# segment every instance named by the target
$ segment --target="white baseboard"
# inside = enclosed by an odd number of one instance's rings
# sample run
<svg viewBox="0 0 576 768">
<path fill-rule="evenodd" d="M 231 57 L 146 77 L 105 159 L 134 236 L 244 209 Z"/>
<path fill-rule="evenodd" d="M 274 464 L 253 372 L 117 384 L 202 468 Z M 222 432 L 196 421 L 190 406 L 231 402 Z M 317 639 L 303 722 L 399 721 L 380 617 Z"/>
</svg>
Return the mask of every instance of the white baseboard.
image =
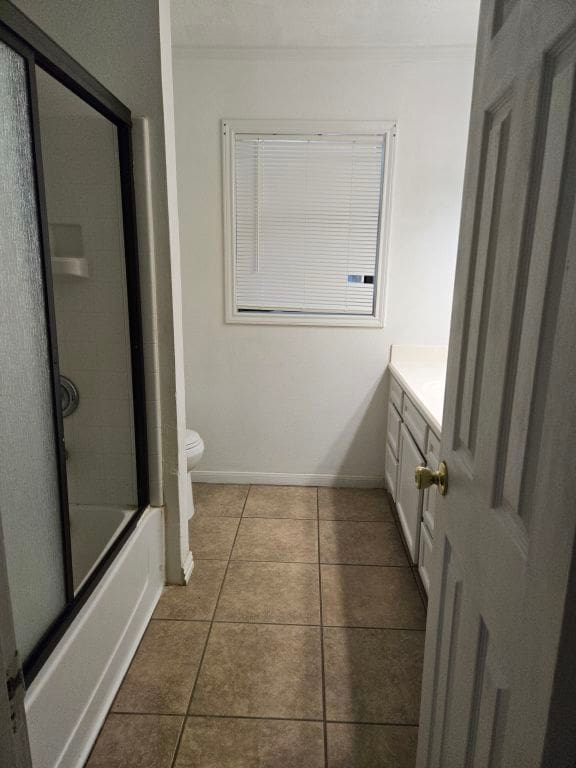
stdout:
<svg viewBox="0 0 576 768">
<path fill-rule="evenodd" d="M 182 567 L 182 582 L 185 586 L 189 583 L 194 567 L 194 563 L 193 556 L 191 551 L 189 551 L 187 557 L 183 566 Z"/>
<path fill-rule="evenodd" d="M 247 472 L 193 470 L 191 474 L 193 482 L 232 484 L 277 485 L 317 486 L 336 487 L 381 488 L 385 485 L 383 476 L 355 475 L 303 474 L 267 473 Z"/>
<path fill-rule="evenodd" d="M 163 589 L 164 579 L 164 551 L 162 510 L 155 508 L 146 511 L 121 551 L 27 691 L 25 701 L 29 736 L 34 768 L 80 768 L 84 765 Z"/>
</svg>

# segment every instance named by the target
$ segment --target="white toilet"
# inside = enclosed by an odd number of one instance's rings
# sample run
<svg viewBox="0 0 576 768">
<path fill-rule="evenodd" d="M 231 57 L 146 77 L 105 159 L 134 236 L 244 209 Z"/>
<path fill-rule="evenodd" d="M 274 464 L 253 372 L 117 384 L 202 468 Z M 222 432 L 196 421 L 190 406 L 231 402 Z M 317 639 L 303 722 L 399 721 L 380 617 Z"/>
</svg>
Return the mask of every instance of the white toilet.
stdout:
<svg viewBox="0 0 576 768">
<path fill-rule="evenodd" d="M 188 480 L 188 519 L 192 518 L 194 511 L 193 493 L 192 486 L 191 470 L 194 469 L 201 460 L 204 452 L 204 443 L 201 437 L 196 431 L 188 429 L 186 431 L 185 450 L 187 462 Z"/>
</svg>

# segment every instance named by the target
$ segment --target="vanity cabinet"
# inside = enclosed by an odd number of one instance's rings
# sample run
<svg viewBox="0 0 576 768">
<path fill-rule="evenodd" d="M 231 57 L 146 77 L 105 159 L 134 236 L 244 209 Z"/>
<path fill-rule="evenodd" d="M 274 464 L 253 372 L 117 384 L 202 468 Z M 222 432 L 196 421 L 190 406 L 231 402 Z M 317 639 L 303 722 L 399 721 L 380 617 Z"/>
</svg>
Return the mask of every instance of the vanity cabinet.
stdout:
<svg viewBox="0 0 576 768">
<path fill-rule="evenodd" d="M 409 395 L 391 374 L 388 408 L 388 422 L 385 459 L 385 482 L 394 501 L 406 544 L 413 564 L 417 565 L 424 587 L 428 591 L 430 580 L 430 567 L 433 544 L 435 509 L 438 494 L 435 488 L 429 488 L 423 491 L 417 489 L 414 476 L 416 466 L 425 464 L 436 469 L 439 463 L 440 440 Z"/>
</svg>

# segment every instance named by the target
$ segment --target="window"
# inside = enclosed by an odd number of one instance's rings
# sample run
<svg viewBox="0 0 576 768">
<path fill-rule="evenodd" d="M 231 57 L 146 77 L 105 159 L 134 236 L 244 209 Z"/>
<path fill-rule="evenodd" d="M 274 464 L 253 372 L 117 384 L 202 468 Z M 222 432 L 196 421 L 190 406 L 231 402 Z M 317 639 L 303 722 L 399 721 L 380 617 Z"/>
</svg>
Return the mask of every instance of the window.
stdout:
<svg viewBox="0 0 576 768">
<path fill-rule="evenodd" d="M 227 284 L 227 322 L 379 326 L 383 325 L 385 256 L 388 227 L 394 124 L 354 123 L 337 124 L 281 123 L 274 121 L 223 121 L 226 268 Z"/>
</svg>

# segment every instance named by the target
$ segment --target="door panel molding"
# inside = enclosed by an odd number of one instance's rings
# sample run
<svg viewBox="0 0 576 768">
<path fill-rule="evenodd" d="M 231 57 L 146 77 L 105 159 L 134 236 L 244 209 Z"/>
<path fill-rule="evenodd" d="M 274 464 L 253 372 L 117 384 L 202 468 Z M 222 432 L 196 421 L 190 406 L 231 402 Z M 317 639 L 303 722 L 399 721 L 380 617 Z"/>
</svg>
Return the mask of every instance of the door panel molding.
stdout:
<svg viewBox="0 0 576 768">
<path fill-rule="evenodd" d="M 461 358 L 466 362 L 461 368 L 458 389 L 458 408 L 456 414 L 458 434 L 457 445 L 464 449 L 466 458 L 473 468 L 476 445 L 482 380 L 486 355 L 487 329 L 495 269 L 499 246 L 499 230 L 502 196 L 508 163 L 511 114 L 513 92 L 508 89 L 486 113 L 485 118 L 475 218 L 473 224 L 473 242 L 471 251 L 465 317 L 462 333 L 462 347 Z"/>
</svg>

